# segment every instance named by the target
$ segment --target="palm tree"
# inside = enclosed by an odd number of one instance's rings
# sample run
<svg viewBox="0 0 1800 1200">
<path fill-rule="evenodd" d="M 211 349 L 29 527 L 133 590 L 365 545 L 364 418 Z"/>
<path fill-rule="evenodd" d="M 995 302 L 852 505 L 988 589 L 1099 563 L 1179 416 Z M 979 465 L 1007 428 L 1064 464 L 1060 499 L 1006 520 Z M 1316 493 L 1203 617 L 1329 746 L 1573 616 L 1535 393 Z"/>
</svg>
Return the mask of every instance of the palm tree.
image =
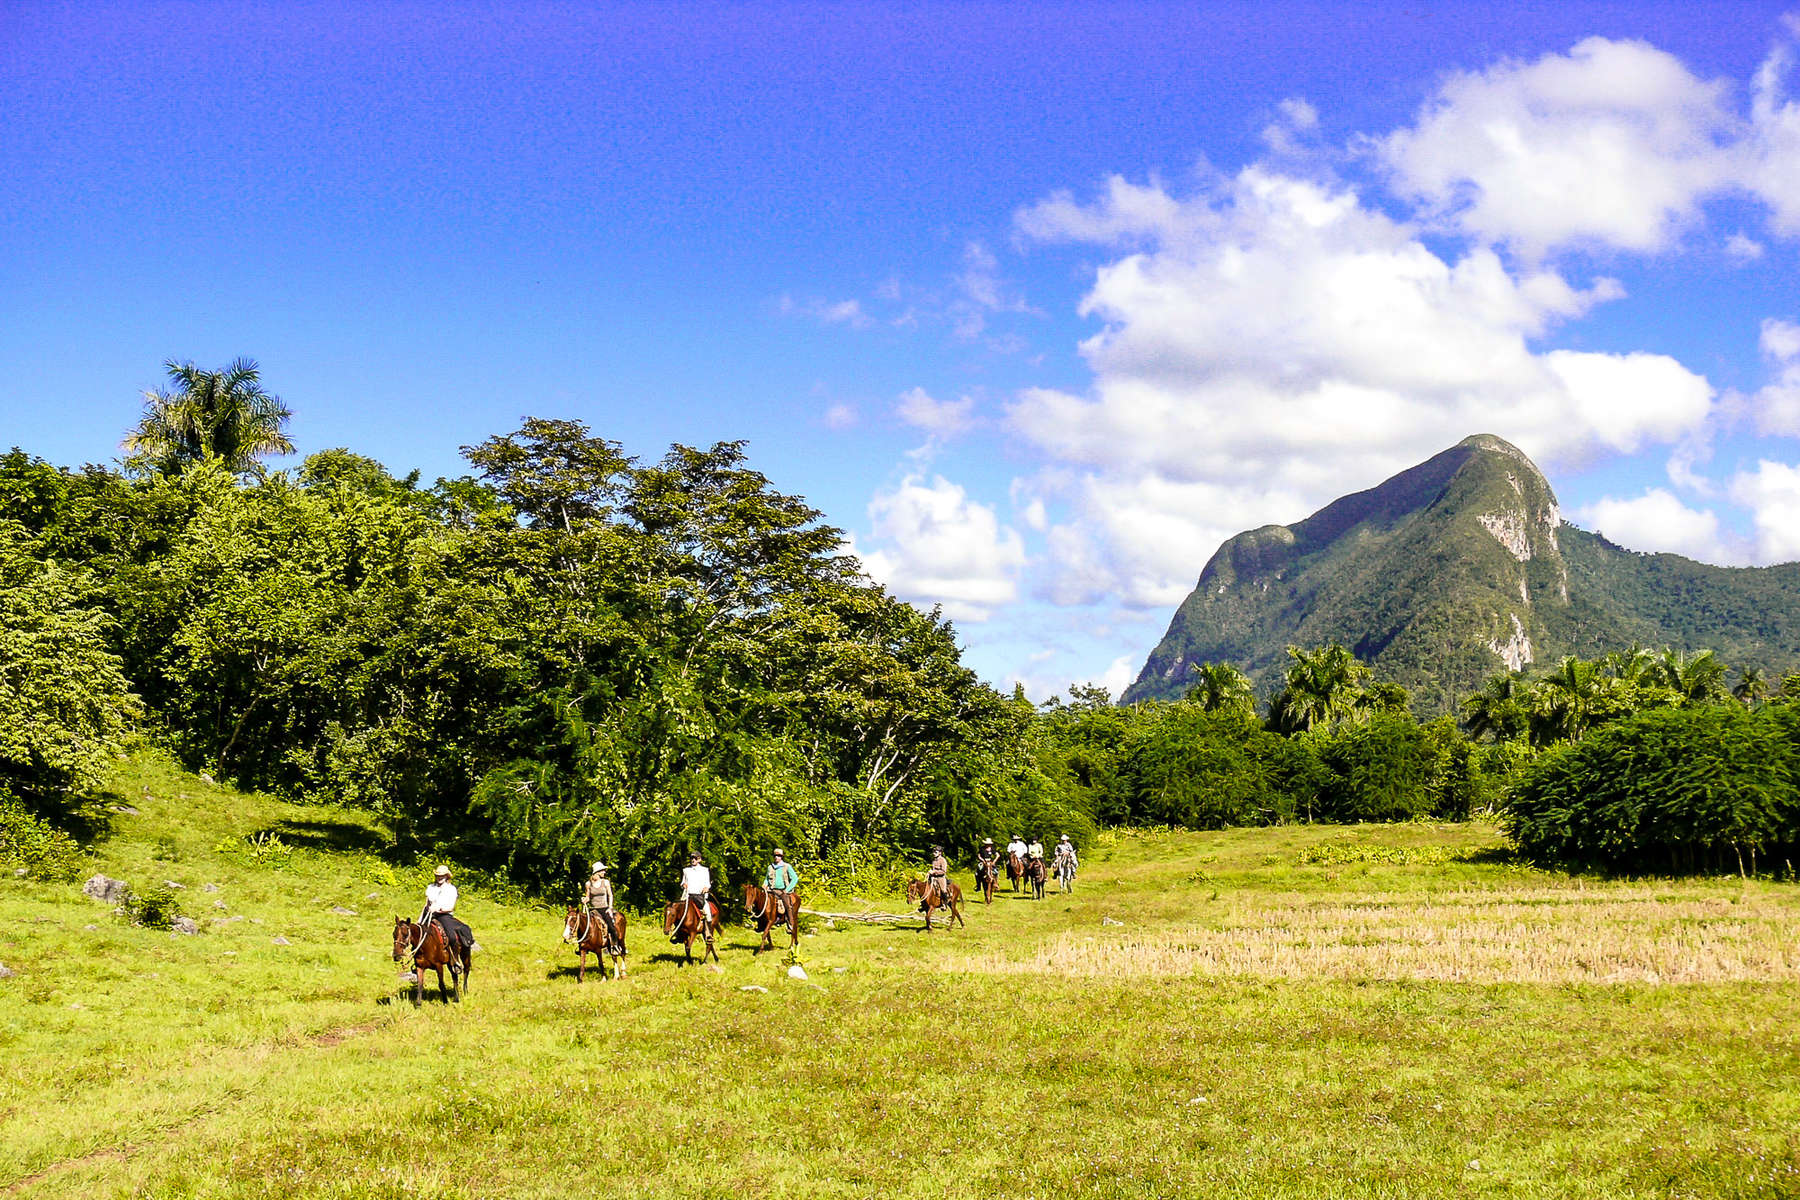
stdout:
<svg viewBox="0 0 1800 1200">
<path fill-rule="evenodd" d="M 1594 724 L 1618 713 L 1622 691 L 1628 690 L 1616 679 L 1603 674 L 1600 663 L 1565 655 L 1553 671 L 1531 689 L 1532 742 L 1542 745 L 1558 740 L 1578 741 Z"/>
<path fill-rule="evenodd" d="M 1684 703 L 1705 703 L 1724 699 L 1728 695 L 1724 682 L 1727 668 L 1710 649 L 1689 657 L 1678 650 L 1665 650 L 1656 667 L 1656 674 L 1662 684 L 1677 694 Z"/>
<path fill-rule="evenodd" d="M 1255 697 L 1251 681 L 1241 670 L 1228 663 L 1192 664 L 1196 680 L 1186 694 L 1186 698 L 1197 701 L 1205 712 L 1226 710 L 1251 715 L 1255 712 Z"/>
<path fill-rule="evenodd" d="M 1753 666 L 1747 666 L 1741 669 L 1739 682 L 1731 689 L 1731 694 L 1746 706 L 1753 706 L 1766 697 L 1768 690 L 1766 682 L 1760 669 Z"/>
<path fill-rule="evenodd" d="M 1510 740 L 1528 732 L 1530 690 L 1522 684 L 1522 677 L 1514 672 L 1489 677 L 1479 692 L 1463 702 L 1464 728 L 1474 741 L 1491 734 L 1496 741 Z"/>
<path fill-rule="evenodd" d="M 239 357 L 220 372 L 204 371 L 190 363 L 165 362 L 172 389 L 144 392 L 145 410 L 137 426 L 124 440 L 127 468 L 173 475 L 203 461 L 216 460 L 235 475 L 262 477 L 261 457 L 293 453 L 293 445 L 281 429 L 292 415 L 279 399 L 262 388 L 256 362 Z"/>
<path fill-rule="evenodd" d="M 1286 674 L 1284 687 L 1271 701 L 1270 722 L 1279 731 L 1290 733 L 1330 726 L 1356 711 L 1356 704 L 1372 671 L 1340 644 L 1306 651 L 1290 645 L 1286 651 L 1293 661 Z"/>
</svg>

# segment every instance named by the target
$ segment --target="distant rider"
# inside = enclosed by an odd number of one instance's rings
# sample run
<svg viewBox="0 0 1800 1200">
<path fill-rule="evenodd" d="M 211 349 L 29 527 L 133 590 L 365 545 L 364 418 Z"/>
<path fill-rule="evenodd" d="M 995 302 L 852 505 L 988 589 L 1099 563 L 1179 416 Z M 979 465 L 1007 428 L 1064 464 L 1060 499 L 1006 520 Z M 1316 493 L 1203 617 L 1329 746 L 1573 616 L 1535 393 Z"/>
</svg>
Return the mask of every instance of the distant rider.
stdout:
<svg viewBox="0 0 1800 1200">
<path fill-rule="evenodd" d="M 997 877 L 998 853 L 991 837 L 984 839 L 977 853 L 977 878 L 984 887 L 987 881 Z"/>
<path fill-rule="evenodd" d="M 775 899 L 777 920 L 783 924 L 787 921 L 791 906 L 795 903 L 798 883 L 798 875 L 794 868 L 784 860 L 784 851 L 778 847 L 771 853 L 773 858 L 766 875 L 765 890 Z"/>
<path fill-rule="evenodd" d="M 697 851 L 690 853 L 689 864 L 681 872 L 683 895 L 687 904 L 698 909 L 702 930 L 711 931 L 711 898 L 712 880 L 710 871 L 703 863 L 702 855 Z M 670 938 L 672 943 L 679 943 L 681 939 L 679 927 Z"/>
<path fill-rule="evenodd" d="M 1067 834 L 1062 834 L 1054 852 L 1053 869 L 1066 890 L 1069 883 L 1074 879 L 1079 862 L 1075 849 Z M 1066 878 L 1063 870 L 1066 865 Z"/>
<path fill-rule="evenodd" d="M 1009 856 L 1016 857 L 1022 865 L 1026 857 L 1027 847 L 1026 843 L 1016 835 L 1007 843 L 1006 850 Z"/>
<path fill-rule="evenodd" d="M 589 914 L 598 918 L 606 931 L 609 945 L 615 948 L 619 957 L 625 957 L 624 943 L 619 936 L 614 916 L 614 897 L 612 885 L 607 876 L 607 865 L 600 861 L 592 863 L 592 873 L 584 891 L 584 908 Z"/>
<path fill-rule="evenodd" d="M 452 950 L 460 953 L 472 946 L 473 938 L 471 929 L 453 915 L 458 899 L 458 892 L 451 880 L 451 868 L 441 863 L 434 872 L 434 882 L 425 889 L 426 897 L 425 910 L 421 923 L 436 922 Z"/>
<path fill-rule="evenodd" d="M 1028 862 L 1032 860 L 1042 863 L 1044 856 L 1044 848 L 1042 843 L 1034 837 L 1027 847 L 1025 856 Z"/>
</svg>

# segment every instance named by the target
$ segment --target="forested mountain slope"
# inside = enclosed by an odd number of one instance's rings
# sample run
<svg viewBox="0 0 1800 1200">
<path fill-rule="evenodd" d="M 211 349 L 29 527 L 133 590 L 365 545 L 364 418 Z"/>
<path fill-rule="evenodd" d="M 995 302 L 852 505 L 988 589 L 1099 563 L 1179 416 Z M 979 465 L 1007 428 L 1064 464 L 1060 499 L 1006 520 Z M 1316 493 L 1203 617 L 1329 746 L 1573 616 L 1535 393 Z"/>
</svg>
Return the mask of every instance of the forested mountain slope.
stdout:
<svg viewBox="0 0 1800 1200">
<path fill-rule="evenodd" d="M 1275 688 L 1286 662 L 1285 646 L 1341 643 L 1412 692 L 1420 713 L 1446 711 L 1495 671 L 1551 662 L 1565 653 L 1594 655 L 1635 642 L 1654 648 L 1714 649 L 1732 664 L 1755 664 L 1774 676 L 1800 665 L 1800 563 L 1763 568 L 1715 568 L 1674 555 L 1633 553 L 1563 521 L 1553 491 L 1531 459 L 1501 438 L 1478 434 L 1367 491 L 1345 496 L 1293 526 L 1267 526 L 1232 537 L 1213 555 L 1124 700 L 1175 697 L 1187 690 L 1191 666 L 1210 661 L 1230 662 L 1245 670 L 1265 693 Z"/>
</svg>

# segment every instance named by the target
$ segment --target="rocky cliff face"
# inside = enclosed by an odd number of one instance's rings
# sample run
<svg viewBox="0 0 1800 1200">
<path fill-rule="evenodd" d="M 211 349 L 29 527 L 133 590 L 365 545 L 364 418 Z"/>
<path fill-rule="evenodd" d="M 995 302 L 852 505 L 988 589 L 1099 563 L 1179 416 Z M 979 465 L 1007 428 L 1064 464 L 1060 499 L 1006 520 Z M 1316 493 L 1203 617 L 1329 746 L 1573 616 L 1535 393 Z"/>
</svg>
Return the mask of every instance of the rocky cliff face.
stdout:
<svg viewBox="0 0 1800 1200">
<path fill-rule="evenodd" d="M 1478 434 L 1369 490 L 1341 498 L 1293 526 L 1268 526 L 1232 537 L 1215 553 L 1124 699 L 1171 698 L 1186 692 L 1192 664 L 1227 661 L 1247 671 L 1265 695 L 1280 683 L 1287 645 L 1344 644 L 1412 691 L 1420 713 L 1447 711 L 1491 673 L 1547 663 L 1566 653 L 1599 653 L 1631 642 L 1697 648 L 1679 596 L 1701 589 L 1724 599 L 1744 592 L 1773 592 L 1779 609 L 1800 615 L 1800 567 L 1731 570 L 1704 566 L 1670 555 L 1638 556 L 1563 522 L 1554 492 L 1530 458 L 1502 438 Z M 1724 622 L 1707 646 L 1755 653 L 1767 671 L 1800 658 L 1800 631 L 1754 630 L 1754 621 Z"/>
</svg>

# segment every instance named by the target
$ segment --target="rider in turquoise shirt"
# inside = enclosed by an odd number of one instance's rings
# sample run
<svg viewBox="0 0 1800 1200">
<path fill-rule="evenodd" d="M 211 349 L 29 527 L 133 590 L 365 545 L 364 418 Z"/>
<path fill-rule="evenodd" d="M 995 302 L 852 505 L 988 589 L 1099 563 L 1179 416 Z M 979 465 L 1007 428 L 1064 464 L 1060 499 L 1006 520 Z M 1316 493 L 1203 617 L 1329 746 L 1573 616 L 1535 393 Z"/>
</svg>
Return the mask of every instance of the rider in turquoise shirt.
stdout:
<svg viewBox="0 0 1800 1200">
<path fill-rule="evenodd" d="M 773 853 L 773 861 L 768 869 L 765 888 L 776 897 L 779 912 L 785 920 L 789 905 L 793 902 L 798 883 L 797 871 L 784 860 L 782 849 L 775 849 Z"/>
</svg>

